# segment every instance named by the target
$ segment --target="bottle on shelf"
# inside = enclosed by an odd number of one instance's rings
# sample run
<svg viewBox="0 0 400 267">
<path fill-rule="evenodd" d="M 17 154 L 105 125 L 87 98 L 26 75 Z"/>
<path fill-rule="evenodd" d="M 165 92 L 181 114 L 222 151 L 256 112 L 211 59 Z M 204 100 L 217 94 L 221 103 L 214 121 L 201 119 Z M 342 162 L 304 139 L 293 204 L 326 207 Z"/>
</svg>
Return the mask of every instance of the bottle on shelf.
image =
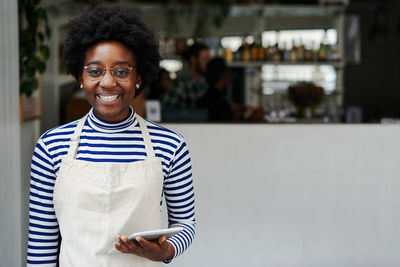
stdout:
<svg viewBox="0 0 400 267">
<path fill-rule="evenodd" d="M 300 42 L 297 48 L 296 54 L 297 52 L 297 56 L 296 58 L 298 62 L 304 62 L 305 58 L 305 47 L 301 39 L 300 38 Z"/>
<path fill-rule="evenodd" d="M 312 46 L 308 43 L 305 47 L 304 57 L 304 61 L 306 62 L 310 62 L 312 61 L 313 53 Z"/>
<path fill-rule="evenodd" d="M 287 42 L 284 43 L 283 53 L 282 60 L 285 62 L 290 62 L 290 58 L 291 50 L 289 47 L 289 43 Z"/>
<path fill-rule="evenodd" d="M 323 39 L 321 41 L 320 46 L 318 52 L 318 60 L 321 61 L 325 61 L 327 60 L 328 50 L 328 44 L 327 35 L 326 31 L 325 31 Z"/>
<path fill-rule="evenodd" d="M 216 52 L 218 57 L 222 57 L 223 59 L 225 56 L 225 50 L 222 46 L 221 41 L 219 38 L 217 45 L 217 50 Z"/>
<path fill-rule="evenodd" d="M 258 43 L 256 39 L 255 39 L 251 45 L 250 46 L 250 57 L 251 61 L 257 61 L 258 59 Z"/>
<path fill-rule="evenodd" d="M 242 61 L 247 62 L 251 60 L 251 56 L 250 47 L 245 38 L 244 36 L 243 38 L 243 44 L 242 57 Z"/>
<path fill-rule="evenodd" d="M 224 58 L 226 62 L 232 62 L 234 60 L 234 56 L 232 50 L 228 47 L 224 49 Z"/>
<path fill-rule="evenodd" d="M 292 40 L 292 47 L 290 51 L 290 62 L 297 62 L 297 46 L 295 44 L 294 40 Z"/>
<path fill-rule="evenodd" d="M 265 49 L 263 45 L 261 36 L 259 37 L 258 46 L 258 60 L 261 61 L 265 61 Z"/>
<path fill-rule="evenodd" d="M 272 61 L 273 47 L 270 43 L 267 43 L 266 47 L 265 48 L 265 57 L 264 57 L 266 61 Z"/>
<path fill-rule="evenodd" d="M 280 48 L 279 47 L 278 42 L 276 42 L 274 46 L 274 51 L 272 57 L 272 61 L 274 62 L 278 62 L 282 61 L 282 52 Z"/>
<path fill-rule="evenodd" d="M 241 45 L 238 49 L 233 55 L 233 60 L 236 61 L 242 61 L 243 55 L 243 45 Z"/>
<path fill-rule="evenodd" d="M 315 41 L 312 41 L 311 48 L 311 60 L 312 62 L 316 62 L 318 61 L 319 53 L 319 49 L 316 48 L 316 44 Z"/>
</svg>

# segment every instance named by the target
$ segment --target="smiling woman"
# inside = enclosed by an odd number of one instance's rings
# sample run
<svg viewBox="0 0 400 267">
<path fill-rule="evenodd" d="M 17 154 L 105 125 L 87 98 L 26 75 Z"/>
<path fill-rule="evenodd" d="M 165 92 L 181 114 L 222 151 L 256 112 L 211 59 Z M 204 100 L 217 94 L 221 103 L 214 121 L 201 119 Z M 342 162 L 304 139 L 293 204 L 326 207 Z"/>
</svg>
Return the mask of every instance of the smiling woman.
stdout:
<svg viewBox="0 0 400 267">
<path fill-rule="evenodd" d="M 185 251 L 192 242 L 195 233 L 194 196 L 190 156 L 184 138 L 178 133 L 141 118 L 129 104 L 153 80 L 158 69 L 159 59 L 157 44 L 153 35 L 137 17 L 116 7 L 98 6 L 72 21 L 65 44 L 64 61 L 66 68 L 79 82 L 92 109 L 81 119 L 50 130 L 39 138 L 32 158 L 30 192 L 28 266 L 62 266 L 161 266 L 161 261 L 168 262 Z M 166 203 L 169 227 L 181 227 L 183 231 L 167 239 L 165 235 L 153 242 L 142 238 L 132 241 L 126 237 L 132 233 L 154 230 L 162 228 L 160 205 L 164 195 Z M 107 251 L 113 244 L 120 253 L 108 256 Z"/>
<path fill-rule="evenodd" d="M 129 105 L 135 95 L 136 88 L 140 87 L 141 79 L 134 70 L 132 66 L 136 65 L 132 52 L 124 45 L 119 42 L 113 41 L 104 41 L 95 45 L 87 51 L 84 63 L 85 65 L 83 73 L 80 77 L 80 81 L 84 90 L 86 98 L 93 108 L 94 114 L 99 118 L 106 121 L 120 121 L 129 116 Z"/>
</svg>

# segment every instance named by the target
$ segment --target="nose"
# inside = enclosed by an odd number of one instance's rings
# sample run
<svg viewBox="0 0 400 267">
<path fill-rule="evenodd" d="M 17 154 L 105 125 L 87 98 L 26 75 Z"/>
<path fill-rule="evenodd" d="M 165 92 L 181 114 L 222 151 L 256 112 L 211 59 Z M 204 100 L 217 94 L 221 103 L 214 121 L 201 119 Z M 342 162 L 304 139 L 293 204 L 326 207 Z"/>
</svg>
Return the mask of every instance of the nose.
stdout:
<svg viewBox="0 0 400 267">
<path fill-rule="evenodd" d="M 116 86 L 116 81 L 112 74 L 110 70 L 107 69 L 104 74 L 100 81 L 100 86 L 106 88 L 111 88 Z"/>
</svg>

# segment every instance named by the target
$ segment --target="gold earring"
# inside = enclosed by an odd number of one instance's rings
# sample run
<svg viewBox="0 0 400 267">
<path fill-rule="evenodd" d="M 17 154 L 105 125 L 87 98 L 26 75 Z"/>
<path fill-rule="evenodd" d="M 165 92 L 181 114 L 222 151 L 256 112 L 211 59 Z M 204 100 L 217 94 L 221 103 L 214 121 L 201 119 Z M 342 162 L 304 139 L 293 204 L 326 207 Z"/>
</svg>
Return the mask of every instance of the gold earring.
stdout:
<svg viewBox="0 0 400 267">
<path fill-rule="evenodd" d="M 137 82 L 136 87 L 138 90 L 140 86 Z"/>
</svg>

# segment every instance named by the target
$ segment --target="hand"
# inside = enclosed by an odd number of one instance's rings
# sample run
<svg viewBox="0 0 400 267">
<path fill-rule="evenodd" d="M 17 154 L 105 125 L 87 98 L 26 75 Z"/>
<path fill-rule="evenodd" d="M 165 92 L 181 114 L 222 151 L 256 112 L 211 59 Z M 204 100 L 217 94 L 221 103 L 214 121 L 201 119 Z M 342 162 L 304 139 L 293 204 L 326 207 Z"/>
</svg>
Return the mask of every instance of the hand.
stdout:
<svg viewBox="0 0 400 267">
<path fill-rule="evenodd" d="M 166 236 L 159 237 L 158 241 L 148 241 L 141 237 L 137 237 L 135 241 L 130 239 L 126 236 L 122 236 L 122 237 L 118 235 L 117 237 L 119 244 L 116 242 L 114 245 L 116 249 L 123 253 L 129 253 L 144 257 L 150 260 L 157 261 L 161 261 L 170 259 L 174 257 L 175 253 L 174 247 L 168 242 L 166 242 Z"/>
</svg>

